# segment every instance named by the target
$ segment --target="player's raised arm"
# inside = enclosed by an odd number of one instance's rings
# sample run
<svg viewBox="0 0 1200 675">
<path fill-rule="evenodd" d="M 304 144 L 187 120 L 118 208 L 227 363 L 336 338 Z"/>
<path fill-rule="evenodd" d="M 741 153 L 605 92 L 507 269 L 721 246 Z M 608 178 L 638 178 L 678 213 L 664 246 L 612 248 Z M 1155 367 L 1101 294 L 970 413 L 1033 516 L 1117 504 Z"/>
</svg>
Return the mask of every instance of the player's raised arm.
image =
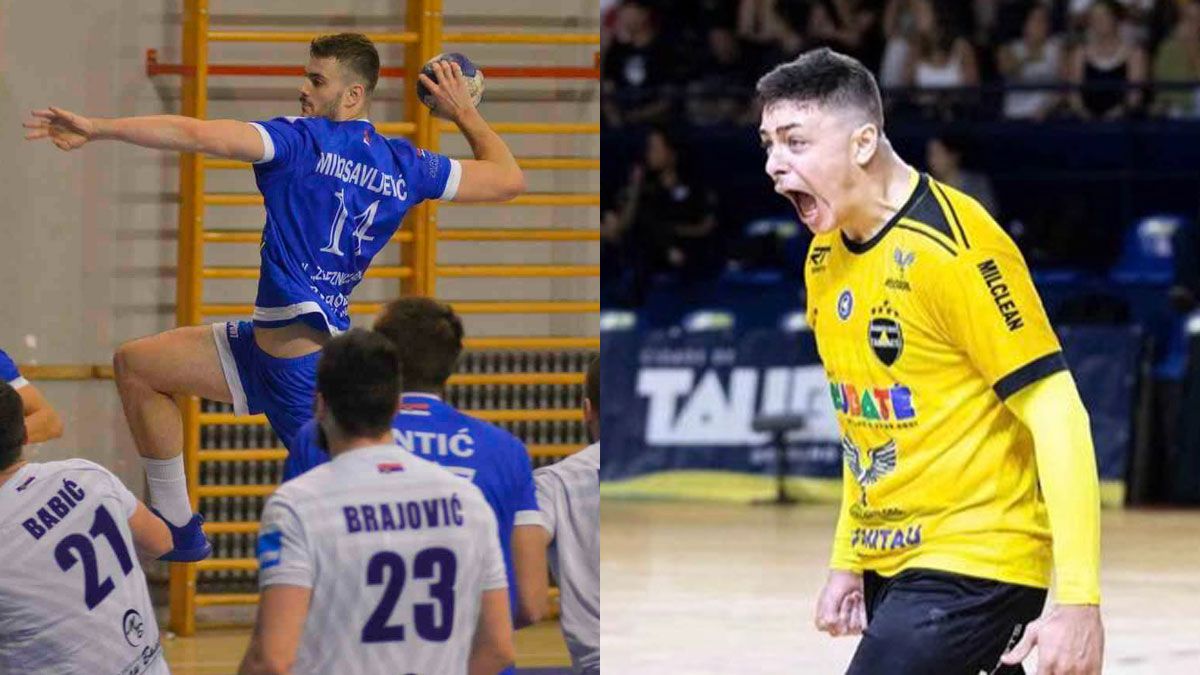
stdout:
<svg viewBox="0 0 1200 675">
<path fill-rule="evenodd" d="M 63 432 L 63 424 L 58 414 L 38 389 L 30 383 L 17 389 L 22 400 L 29 443 L 39 443 L 61 437 Z"/>
<path fill-rule="evenodd" d="M 233 120 L 206 120 L 174 115 L 160 115 L 106 119 L 86 117 L 57 107 L 32 112 L 32 119 L 24 123 L 27 140 L 49 139 L 58 148 L 67 151 L 79 148 L 91 141 L 104 140 L 117 140 L 148 148 L 185 152 L 196 152 L 223 158 L 254 162 L 263 159 L 265 147 L 260 133 L 249 123 Z"/>
<path fill-rule="evenodd" d="M 507 588 L 483 591 L 480 613 L 470 655 L 468 668 L 469 675 L 493 675 L 515 663 L 515 649 L 513 643 Z"/>
<path fill-rule="evenodd" d="M 487 123 L 472 103 L 461 68 L 457 63 L 438 61 L 431 65 L 437 75 L 437 82 L 423 74 L 418 77 L 436 99 L 438 111 L 457 125 L 469 142 L 476 159 L 461 161 L 462 175 L 453 201 L 465 202 L 508 201 L 526 190 L 525 178 L 511 151 L 503 140 Z"/>
</svg>

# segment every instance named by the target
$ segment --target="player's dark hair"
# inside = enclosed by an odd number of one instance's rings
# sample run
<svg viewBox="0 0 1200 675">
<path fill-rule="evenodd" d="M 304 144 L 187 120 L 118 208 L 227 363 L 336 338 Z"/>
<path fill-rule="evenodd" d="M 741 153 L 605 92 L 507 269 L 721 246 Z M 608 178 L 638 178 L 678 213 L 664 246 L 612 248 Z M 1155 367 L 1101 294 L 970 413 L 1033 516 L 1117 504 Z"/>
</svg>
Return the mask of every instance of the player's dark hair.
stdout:
<svg viewBox="0 0 1200 675">
<path fill-rule="evenodd" d="M 16 389 L 6 382 L 0 381 L 0 470 L 6 469 L 15 463 L 20 456 L 27 438 L 22 399 Z"/>
<path fill-rule="evenodd" d="M 341 33 L 315 37 L 310 44 L 310 56 L 317 58 L 334 58 L 342 66 L 362 80 L 368 95 L 373 93 L 378 81 L 380 68 L 380 60 L 377 49 L 371 40 L 361 33 Z"/>
<path fill-rule="evenodd" d="M 451 307 L 431 298 L 415 296 L 402 298 L 389 303 L 374 323 L 374 330 L 384 336 L 395 346 L 401 358 L 404 384 L 409 391 L 441 391 L 454 371 L 463 350 L 463 323 Z"/>
<path fill-rule="evenodd" d="M 756 89 L 758 100 L 763 108 L 782 101 L 811 102 L 827 107 L 854 108 L 863 112 L 882 129 L 884 120 L 881 96 L 875 77 L 859 60 L 826 48 L 820 48 L 803 53 L 793 61 L 778 66 L 758 80 Z"/>
<path fill-rule="evenodd" d="M 585 395 L 591 406 L 595 411 L 599 412 L 600 408 L 600 357 L 597 355 L 590 360 L 587 371 L 585 386 Z"/>
<path fill-rule="evenodd" d="M 339 428 L 349 436 L 358 437 L 376 436 L 388 430 L 395 414 L 402 387 L 400 358 L 394 346 L 382 335 L 363 329 L 353 329 L 334 338 L 323 348 L 317 371 L 317 390 L 323 398 Z"/>
</svg>

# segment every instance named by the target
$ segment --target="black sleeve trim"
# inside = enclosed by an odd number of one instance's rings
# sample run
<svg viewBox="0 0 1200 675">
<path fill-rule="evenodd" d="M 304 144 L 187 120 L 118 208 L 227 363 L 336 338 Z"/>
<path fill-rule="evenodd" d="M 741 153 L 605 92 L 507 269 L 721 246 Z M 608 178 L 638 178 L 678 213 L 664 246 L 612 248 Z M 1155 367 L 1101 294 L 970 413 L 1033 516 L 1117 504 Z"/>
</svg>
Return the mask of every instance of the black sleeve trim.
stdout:
<svg viewBox="0 0 1200 675">
<path fill-rule="evenodd" d="M 1067 365 L 1061 351 L 1040 357 L 1013 371 L 996 382 L 992 387 L 1001 400 L 1005 400 L 1029 385 L 1060 371 L 1067 370 Z"/>
</svg>

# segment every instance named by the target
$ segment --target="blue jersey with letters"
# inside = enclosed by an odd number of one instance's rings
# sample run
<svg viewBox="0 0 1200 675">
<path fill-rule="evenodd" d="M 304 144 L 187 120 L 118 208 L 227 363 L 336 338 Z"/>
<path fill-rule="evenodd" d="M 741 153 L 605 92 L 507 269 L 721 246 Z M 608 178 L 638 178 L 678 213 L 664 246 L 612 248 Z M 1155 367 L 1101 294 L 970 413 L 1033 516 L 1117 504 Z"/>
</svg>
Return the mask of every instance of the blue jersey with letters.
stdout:
<svg viewBox="0 0 1200 675">
<path fill-rule="evenodd" d="M 252 124 L 264 138 L 264 158 L 254 164 L 256 183 L 263 196 L 266 216 L 260 251 L 260 276 L 253 317 L 254 324 L 275 327 L 302 320 L 320 330 L 336 333 L 349 329 L 349 295 L 360 281 L 374 256 L 387 244 L 408 211 L 425 199 L 452 199 L 457 190 L 462 165 L 448 157 L 416 148 L 405 139 L 390 139 L 379 135 L 368 120 L 336 122 L 320 117 L 283 117 Z"/>
<path fill-rule="evenodd" d="M 21 375 L 16 365 L 6 352 L 0 349 L 0 381 L 3 381 L 18 389 L 29 383 Z"/>
<path fill-rule="evenodd" d="M 531 463 L 527 450 L 521 441 L 503 429 L 465 414 L 430 394 L 404 393 L 400 411 L 393 420 L 393 434 L 398 445 L 421 458 L 432 461 L 471 481 L 480 489 L 497 517 L 499 535 L 509 586 L 510 606 L 515 613 L 517 606 L 516 583 L 514 576 L 511 539 L 514 525 L 536 525 L 540 523 Z M 310 420 L 299 432 L 286 460 L 284 470 L 285 482 L 329 461 L 328 453 L 319 447 L 316 420 Z"/>
</svg>

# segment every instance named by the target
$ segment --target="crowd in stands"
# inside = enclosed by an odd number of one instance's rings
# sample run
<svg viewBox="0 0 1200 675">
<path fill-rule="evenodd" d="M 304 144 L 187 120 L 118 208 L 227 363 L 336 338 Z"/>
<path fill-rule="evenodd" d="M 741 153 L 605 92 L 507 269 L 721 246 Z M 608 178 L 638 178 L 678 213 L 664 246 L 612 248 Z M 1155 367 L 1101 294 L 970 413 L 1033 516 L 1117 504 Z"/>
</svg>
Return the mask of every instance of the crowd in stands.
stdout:
<svg viewBox="0 0 1200 675">
<path fill-rule="evenodd" d="M 940 123 L 967 120 L 1025 120 L 1030 123 L 1067 120 L 1200 119 L 1200 0 L 603 0 L 602 5 L 602 123 L 606 133 L 644 134 L 645 142 L 618 188 L 603 191 L 602 262 L 606 286 L 621 288 L 621 303 L 633 303 L 655 274 L 686 280 L 718 274 L 760 253 L 728 238 L 716 193 L 686 158 L 689 144 L 679 140 L 679 130 L 696 130 L 757 127 L 759 113 L 754 104 L 754 85 L 761 74 L 804 51 L 825 45 L 856 57 L 875 71 L 884 92 L 888 125 L 907 120 Z M 999 218 L 1003 211 L 987 176 L 971 169 L 969 142 L 948 132 L 928 141 L 924 156 L 906 158 L 939 179 L 972 195 Z"/>
</svg>

